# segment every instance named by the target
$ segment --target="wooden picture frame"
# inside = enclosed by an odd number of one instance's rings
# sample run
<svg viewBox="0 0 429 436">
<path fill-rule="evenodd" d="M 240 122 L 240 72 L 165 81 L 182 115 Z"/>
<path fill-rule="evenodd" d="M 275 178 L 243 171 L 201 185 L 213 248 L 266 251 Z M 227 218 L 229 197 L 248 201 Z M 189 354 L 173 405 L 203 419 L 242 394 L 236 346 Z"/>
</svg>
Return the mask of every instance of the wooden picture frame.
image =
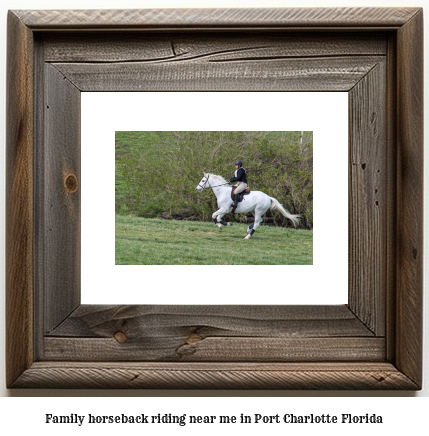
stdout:
<svg viewBox="0 0 429 436">
<path fill-rule="evenodd" d="M 8 17 L 7 93 L 7 238 L 6 242 L 7 387 L 12 388 L 319 389 L 386 389 L 419 390 L 422 385 L 423 153 L 423 11 L 417 8 L 301 8 L 293 9 L 42 11 L 10 11 Z M 80 302 L 80 95 L 82 91 L 345 91 L 349 93 L 349 303 L 336 306 L 81 306 Z"/>
</svg>

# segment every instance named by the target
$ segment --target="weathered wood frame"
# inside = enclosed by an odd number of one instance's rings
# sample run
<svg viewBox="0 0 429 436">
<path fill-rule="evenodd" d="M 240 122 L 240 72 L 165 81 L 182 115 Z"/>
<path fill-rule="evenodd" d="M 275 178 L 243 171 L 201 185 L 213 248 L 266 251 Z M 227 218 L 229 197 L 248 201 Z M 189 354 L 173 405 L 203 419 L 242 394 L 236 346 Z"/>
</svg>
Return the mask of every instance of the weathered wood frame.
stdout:
<svg viewBox="0 0 429 436">
<path fill-rule="evenodd" d="M 74 11 L 12 11 L 8 17 L 7 113 L 7 299 L 7 387 L 71 388 L 338 389 L 421 389 L 422 382 L 423 154 L 423 12 L 415 8 L 323 8 L 309 9 Z M 345 306 L 173 306 L 135 306 L 113 307 L 80 305 L 80 92 L 87 90 L 212 90 L 235 91 L 341 90 L 349 92 L 350 136 L 349 151 L 349 303 Z M 322 62 L 296 82 L 281 79 L 293 55 L 277 52 L 285 46 L 241 47 L 245 38 L 280 38 L 285 35 L 296 37 L 314 35 L 334 41 L 368 39 L 385 41 L 385 53 L 361 51 L 342 47 L 342 56 L 313 52 L 311 57 L 328 58 L 332 68 L 327 75 Z M 170 55 L 155 59 L 144 59 L 149 71 L 143 80 L 136 81 L 129 65 L 140 63 L 117 57 L 135 35 L 134 44 L 143 35 L 170 45 Z M 162 80 L 153 80 L 150 70 L 179 56 L 185 61 L 168 67 L 183 74 L 178 78 L 163 70 Z M 201 55 L 195 35 L 212 44 L 231 43 L 224 35 L 230 35 L 235 45 L 221 50 L 208 49 Z M 76 41 L 87 42 L 98 40 L 88 59 L 82 49 L 76 58 Z M 244 80 L 242 66 L 260 61 L 251 81 Z M 172 42 L 178 34 L 189 45 L 185 50 Z M 233 73 L 227 65 L 231 58 L 238 66 Z M 127 41 L 115 49 L 118 34 Z M 277 62 L 274 77 L 268 61 Z M 306 58 L 298 48 L 298 59 Z"/>
</svg>

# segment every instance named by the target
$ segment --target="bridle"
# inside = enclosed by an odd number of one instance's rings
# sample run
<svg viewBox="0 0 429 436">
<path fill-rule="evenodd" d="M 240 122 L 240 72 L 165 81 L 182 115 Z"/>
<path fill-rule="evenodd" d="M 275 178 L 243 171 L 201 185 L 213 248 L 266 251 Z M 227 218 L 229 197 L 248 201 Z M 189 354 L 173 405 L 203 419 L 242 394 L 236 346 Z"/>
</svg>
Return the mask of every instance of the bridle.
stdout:
<svg viewBox="0 0 429 436">
<path fill-rule="evenodd" d="M 202 179 L 200 182 L 197 187 L 198 188 L 199 186 L 201 189 L 201 191 L 205 189 L 210 176 L 210 174 L 209 174 L 206 179 L 203 185 L 201 186 L 200 186 L 202 181 Z M 229 182 L 227 182 L 219 185 L 211 186 L 211 188 L 217 187 L 219 186 L 223 186 L 229 184 Z"/>
<path fill-rule="evenodd" d="M 204 183 L 201 187 L 201 184 L 204 178 L 200 181 L 197 187 L 197 188 L 201 188 L 201 191 L 204 190 L 209 179 L 209 174 L 204 182 Z"/>
</svg>

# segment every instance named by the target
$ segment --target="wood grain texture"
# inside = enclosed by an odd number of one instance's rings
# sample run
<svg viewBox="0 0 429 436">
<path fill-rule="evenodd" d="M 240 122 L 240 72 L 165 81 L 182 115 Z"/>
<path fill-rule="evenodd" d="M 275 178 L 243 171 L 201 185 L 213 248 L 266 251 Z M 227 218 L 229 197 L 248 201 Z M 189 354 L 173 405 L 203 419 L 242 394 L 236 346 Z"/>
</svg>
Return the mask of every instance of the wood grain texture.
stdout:
<svg viewBox="0 0 429 436">
<path fill-rule="evenodd" d="M 48 10 L 14 11 L 27 26 L 33 29 L 106 29 L 155 29 L 160 27 L 164 30 L 170 26 L 179 30 L 197 28 L 219 28 L 226 27 L 231 30 L 236 27 L 242 29 L 248 27 L 256 28 L 267 27 L 272 28 L 278 27 L 282 29 L 325 28 L 342 27 L 349 28 L 394 28 L 402 25 L 416 14 L 417 8 L 326 8 L 246 9 L 168 9 L 112 10 Z"/>
<path fill-rule="evenodd" d="M 7 96 L 8 108 L 6 112 L 7 129 L 6 134 L 6 253 L 6 355 L 7 363 L 6 380 L 9 385 L 32 364 L 33 356 L 33 278 L 35 273 L 33 263 L 33 131 L 33 54 L 31 33 L 13 14 L 8 13 L 7 77 Z"/>
<path fill-rule="evenodd" d="M 385 295 L 386 301 L 386 333 L 386 359 L 389 361 L 395 361 L 396 345 L 396 276 L 397 211 L 397 136 L 396 132 L 397 126 L 397 76 L 396 72 L 397 66 L 397 53 L 396 34 L 391 34 L 388 39 L 387 69 L 386 80 L 387 98 L 386 103 L 388 110 L 386 116 L 387 127 L 386 132 L 387 145 L 386 155 L 387 177 L 385 182 L 386 194 L 390 200 L 387 204 L 386 212 L 387 218 L 385 229 L 387 237 L 386 254 L 386 291 Z"/>
<path fill-rule="evenodd" d="M 381 361 L 385 358 L 385 338 L 376 338 L 346 306 L 146 306 L 100 306 L 81 306 L 46 337 L 44 359 L 49 360 L 61 360 L 98 361 L 103 358 L 111 361 L 120 360 L 125 350 L 129 361 L 306 361 L 342 361 L 346 360 Z"/>
<path fill-rule="evenodd" d="M 385 79 L 386 73 L 386 64 L 384 61 L 377 64 L 349 93 L 349 238 L 349 306 L 362 322 L 377 335 L 385 336 L 386 304 L 386 251 L 387 243 L 386 224 L 391 200 L 386 194 L 386 181 L 388 176 L 386 135 L 387 125 L 385 106 L 387 95 Z"/>
<path fill-rule="evenodd" d="M 259 35 L 224 34 L 216 36 L 199 33 L 195 35 L 164 34 L 160 37 L 152 35 L 131 36 L 126 39 L 104 34 L 90 40 L 77 35 L 57 45 L 48 36 L 46 42 L 46 61 L 51 62 L 82 91 L 167 91 L 171 90 L 186 91 L 245 91 L 251 89 L 266 91 L 317 91 L 329 90 L 347 91 L 373 68 L 374 62 L 381 61 L 387 50 L 386 39 L 378 36 L 366 37 L 359 41 L 347 34 L 335 39 L 329 36 L 269 34 Z M 108 56 L 102 56 L 102 46 L 108 45 Z"/>
<path fill-rule="evenodd" d="M 250 89 L 262 91 L 348 91 L 372 69 L 375 63 L 382 61 L 376 57 L 309 59 L 302 58 L 285 60 L 271 59 L 252 60 L 239 62 L 203 62 L 157 63 L 145 64 L 136 62 L 107 64 L 87 63 L 55 63 L 55 67 L 65 75 L 76 87 L 87 92 L 108 91 L 113 92 L 138 91 L 246 91 Z"/>
<path fill-rule="evenodd" d="M 133 340 L 158 334 L 160 338 L 169 336 L 175 331 L 185 338 L 193 334 L 203 338 L 214 335 L 222 337 L 295 337 L 299 336 L 312 337 L 366 337 L 374 335 L 354 314 L 346 305 L 320 306 L 229 306 L 196 306 L 184 305 L 180 306 L 158 305 L 107 306 L 101 305 L 82 305 L 47 335 L 49 336 L 72 337 L 112 338 L 117 331 L 122 331 L 128 339 Z"/>
<path fill-rule="evenodd" d="M 363 35 L 357 40 L 355 36 L 349 33 L 341 33 L 336 37 L 329 34 L 301 34 L 274 32 L 261 32 L 257 34 L 250 32 L 199 33 L 195 34 L 164 32 L 160 34 L 111 33 L 99 32 L 90 37 L 77 33 L 65 37 L 57 36 L 53 38 L 51 34 L 43 34 L 45 62 L 91 63 L 150 62 L 213 61 L 264 60 L 294 58 L 315 58 L 349 56 L 367 56 L 386 55 L 387 51 L 386 37 L 377 34 Z M 108 51 L 105 50 L 108 42 Z"/>
<path fill-rule="evenodd" d="M 337 8 L 304 9 L 267 10 L 18 11 L 9 15 L 7 193 L 13 207 L 8 207 L 7 279 L 8 387 L 295 389 L 417 389 L 421 388 L 422 260 L 422 55 L 422 10 L 414 8 Z M 349 90 L 351 129 L 350 153 L 352 262 L 349 306 L 309 307 L 241 307 L 79 306 L 79 126 L 81 90 L 109 91 L 204 90 L 286 91 L 295 90 Z"/>
<path fill-rule="evenodd" d="M 272 363 L 268 364 L 258 363 L 231 363 L 219 364 L 213 363 L 201 364 L 183 363 L 172 366 L 171 363 L 87 363 L 67 363 L 43 362 L 36 363 L 15 383 L 14 387 L 49 388 L 69 388 L 128 389 L 241 389 L 249 390 L 266 389 L 320 390 L 324 389 L 355 390 L 363 389 L 374 390 L 405 389 L 416 389 L 416 385 L 389 363 L 321 363 L 317 364 L 311 363 Z"/>
<path fill-rule="evenodd" d="M 196 333 L 192 333 L 187 336 L 180 334 L 180 329 L 171 329 L 170 335 L 164 337 L 158 332 L 149 331 L 146 336 L 141 336 L 137 338 L 129 338 L 120 331 L 115 332 L 114 336 L 109 339 L 63 338 L 45 338 L 45 349 L 44 360 L 51 361 L 80 361 L 85 362 L 110 361 L 115 362 L 123 360 L 125 354 L 129 362 L 180 362 L 302 362 L 342 362 L 346 361 L 363 362 L 383 362 L 385 358 L 385 340 L 381 338 L 349 338 L 345 337 L 333 338 L 307 338 L 303 336 L 294 338 L 253 337 L 240 336 L 230 337 L 215 335 L 202 338 Z"/>
<path fill-rule="evenodd" d="M 398 182 L 397 225 L 397 300 L 397 334 L 396 339 L 398 367 L 420 384 L 422 379 L 422 353 L 423 269 L 423 170 L 424 159 L 423 150 L 423 67 L 423 13 L 421 10 L 414 18 L 398 31 L 398 82 L 402 84 L 397 95 Z"/>
<path fill-rule="evenodd" d="M 44 284 L 45 306 L 44 327 L 46 333 L 64 320 L 80 303 L 80 189 L 80 91 L 73 85 L 54 67 L 48 64 L 45 68 L 45 83 L 44 108 L 45 153 L 41 164 L 44 177 L 42 188 L 44 192 L 43 213 L 44 218 L 43 239 L 44 243 L 40 248 L 40 255 L 44 260 Z"/>
</svg>

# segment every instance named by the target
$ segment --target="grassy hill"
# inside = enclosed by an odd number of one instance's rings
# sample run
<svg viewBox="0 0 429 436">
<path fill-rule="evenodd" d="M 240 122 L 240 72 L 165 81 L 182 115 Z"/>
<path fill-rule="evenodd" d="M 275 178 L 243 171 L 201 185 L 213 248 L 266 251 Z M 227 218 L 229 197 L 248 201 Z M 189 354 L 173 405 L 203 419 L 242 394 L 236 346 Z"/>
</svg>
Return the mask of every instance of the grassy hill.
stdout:
<svg viewBox="0 0 429 436">
<path fill-rule="evenodd" d="M 236 224 L 226 227 L 221 231 L 212 223 L 168 220 L 116 215 L 116 265 L 230 265 L 234 264 L 253 265 L 311 265 L 313 261 L 313 244 L 312 231 L 261 225 L 250 240 L 244 240 L 247 224 Z"/>
</svg>

